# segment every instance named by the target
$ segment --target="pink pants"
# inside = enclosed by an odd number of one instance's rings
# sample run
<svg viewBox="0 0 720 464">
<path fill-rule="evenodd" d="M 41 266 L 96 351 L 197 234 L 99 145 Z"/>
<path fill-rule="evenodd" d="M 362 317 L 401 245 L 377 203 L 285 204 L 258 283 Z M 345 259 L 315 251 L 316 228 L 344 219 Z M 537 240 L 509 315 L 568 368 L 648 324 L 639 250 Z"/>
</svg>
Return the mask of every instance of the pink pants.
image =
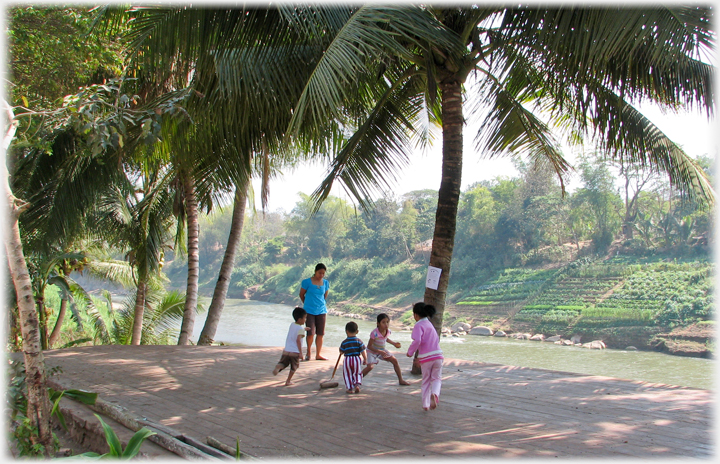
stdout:
<svg viewBox="0 0 720 464">
<path fill-rule="evenodd" d="M 422 408 L 430 408 L 431 396 L 434 393 L 439 401 L 440 396 L 443 359 L 436 359 L 434 360 L 425 362 L 420 364 L 422 375 L 421 391 L 422 397 Z"/>
<path fill-rule="evenodd" d="M 362 384 L 362 361 L 360 356 L 346 356 L 343 363 L 343 377 L 347 390 L 351 390 Z"/>
</svg>

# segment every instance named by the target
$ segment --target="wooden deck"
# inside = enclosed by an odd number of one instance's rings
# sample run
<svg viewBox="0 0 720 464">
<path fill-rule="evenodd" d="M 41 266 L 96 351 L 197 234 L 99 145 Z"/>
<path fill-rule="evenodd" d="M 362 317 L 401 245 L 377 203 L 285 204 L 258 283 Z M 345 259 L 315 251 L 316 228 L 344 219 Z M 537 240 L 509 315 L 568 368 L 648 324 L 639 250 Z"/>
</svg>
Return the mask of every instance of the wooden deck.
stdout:
<svg viewBox="0 0 720 464">
<path fill-rule="evenodd" d="M 221 346 L 98 346 L 46 351 L 47 366 L 61 366 L 62 372 L 54 377 L 67 388 L 80 388 L 98 392 L 101 398 L 204 442 L 209 435 L 233 447 L 238 437 L 243 451 L 259 458 L 280 459 L 295 457 L 478 457 L 515 458 L 529 457 L 632 458 L 713 458 L 715 454 L 713 414 L 714 396 L 711 391 L 595 376 L 456 360 L 445 360 L 440 407 L 433 411 L 422 411 L 420 400 L 420 378 L 409 375 L 410 361 L 403 353 L 396 353 L 410 386 L 399 386 L 390 364 L 381 364 L 365 379 L 361 394 L 345 394 L 340 368 L 336 378 L 339 388 L 319 390 L 319 381 L 329 379 L 338 353 L 335 347 L 323 352 L 332 360 L 301 362 L 292 386 L 284 387 L 285 371 L 276 377 L 271 374 L 282 348 Z"/>
</svg>

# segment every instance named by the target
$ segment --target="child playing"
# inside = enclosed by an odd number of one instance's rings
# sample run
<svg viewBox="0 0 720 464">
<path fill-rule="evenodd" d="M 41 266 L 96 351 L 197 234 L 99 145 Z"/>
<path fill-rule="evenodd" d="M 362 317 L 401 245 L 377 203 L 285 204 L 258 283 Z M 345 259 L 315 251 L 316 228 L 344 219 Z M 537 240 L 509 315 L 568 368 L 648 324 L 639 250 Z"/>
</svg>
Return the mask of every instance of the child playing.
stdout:
<svg viewBox="0 0 720 464">
<path fill-rule="evenodd" d="M 413 315 L 416 321 L 411 336 L 413 340 L 408 349 L 407 356 L 412 357 L 418 350 L 418 360 L 421 366 L 422 376 L 421 392 L 422 396 L 422 405 L 424 410 L 434 409 L 438 406 L 441 387 L 441 380 L 443 360 L 443 356 L 439 346 L 439 336 L 430 319 L 436 312 L 434 306 L 418 302 L 413 307 Z"/>
<path fill-rule="evenodd" d="M 362 375 L 360 360 L 361 355 L 363 359 L 362 364 L 367 364 L 366 348 L 362 341 L 357 337 L 358 331 L 358 325 L 354 322 L 347 322 L 345 329 L 347 337 L 341 344 L 339 350 L 345 357 L 343 364 L 343 377 L 346 387 L 347 394 L 354 393 L 359 393 L 362 382 Z"/>
<path fill-rule="evenodd" d="M 391 333 L 389 329 L 390 317 L 386 314 L 382 313 L 377 316 L 377 328 L 371 332 L 369 341 L 367 345 L 367 358 L 368 356 L 367 366 L 362 372 L 362 376 L 365 377 L 381 359 L 391 363 L 398 378 L 400 385 L 409 385 L 411 384 L 403 379 L 400 367 L 397 359 L 385 349 L 386 342 L 392 345 L 396 348 L 400 348 L 401 344 L 388 339 Z"/>
<path fill-rule="evenodd" d="M 310 329 L 303 327 L 307 314 L 303 308 L 295 307 L 292 313 L 295 322 L 291 324 L 286 338 L 286 342 L 280 359 L 272 373 L 276 375 L 289 365 L 290 369 L 285 385 L 287 386 L 291 384 L 291 380 L 299 365 L 300 357 L 302 350 L 302 340 L 305 335 L 305 331 Z"/>
</svg>

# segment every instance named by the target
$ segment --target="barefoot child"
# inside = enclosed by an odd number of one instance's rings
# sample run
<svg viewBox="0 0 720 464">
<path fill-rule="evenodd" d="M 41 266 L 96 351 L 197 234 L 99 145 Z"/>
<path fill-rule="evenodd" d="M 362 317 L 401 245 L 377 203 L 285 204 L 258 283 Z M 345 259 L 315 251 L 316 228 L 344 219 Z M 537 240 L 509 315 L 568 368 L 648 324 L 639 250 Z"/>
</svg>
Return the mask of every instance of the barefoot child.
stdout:
<svg viewBox="0 0 720 464">
<path fill-rule="evenodd" d="M 391 332 L 389 328 L 390 317 L 386 314 L 382 313 L 377 316 L 377 328 L 372 331 L 370 335 L 370 339 L 367 345 L 367 355 L 368 357 L 367 366 L 362 372 L 362 376 L 365 377 L 381 359 L 391 363 L 398 378 L 400 385 L 411 385 L 403 379 L 400 367 L 397 359 L 386 350 L 386 342 L 392 345 L 396 348 L 400 348 L 402 344 L 393 341 L 389 339 Z"/>
<path fill-rule="evenodd" d="M 411 336 L 413 340 L 408 349 L 407 356 L 411 357 L 418 350 L 418 360 L 421 366 L 422 376 L 421 392 L 422 396 L 422 405 L 424 410 L 434 409 L 438 406 L 441 387 L 441 381 L 443 358 L 442 352 L 439 346 L 439 336 L 430 319 L 436 312 L 434 306 L 418 302 L 413 307 L 413 315 L 416 321 Z"/>
<path fill-rule="evenodd" d="M 302 350 L 302 340 L 305 336 L 305 331 L 310 329 L 302 327 L 305 323 L 307 312 L 302 308 L 296 307 L 292 314 L 295 322 L 291 324 L 286 338 L 286 342 L 280 359 L 272 373 L 276 375 L 289 365 L 290 369 L 285 385 L 290 385 L 293 376 L 299 365 L 300 357 Z"/>
<path fill-rule="evenodd" d="M 358 325 L 354 322 L 347 322 L 345 330 L 348 338 L 343 341 L 340 346 L 339 351 L 344 354 L 343 371 L 343 377 L 346 387 L 346 393 L 359 393 L 362 382 L 362 375 L 360 357 L 363 356 L 362 365 L 367 364 L 366 348 L 362 341 L 357 337 L 358 331 Z"/>
</svg>

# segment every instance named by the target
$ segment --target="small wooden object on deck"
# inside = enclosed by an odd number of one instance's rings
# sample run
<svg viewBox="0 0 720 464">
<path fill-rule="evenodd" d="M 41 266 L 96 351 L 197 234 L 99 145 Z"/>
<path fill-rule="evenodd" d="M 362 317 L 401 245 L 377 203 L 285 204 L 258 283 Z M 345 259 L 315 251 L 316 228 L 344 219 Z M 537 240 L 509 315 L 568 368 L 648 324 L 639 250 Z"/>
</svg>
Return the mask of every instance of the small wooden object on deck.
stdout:
<svg viewBox="0 0 720 464">
<path fill-rule="evenodd" d="M 339 364 L 340 359 L 342 356 L 342 351 L 339 355 L 330 380 L 320 382 L 320 387 L 321 389 L 328 388 L 334 388 L 338 386 L 338 382 L 332 380 L 334 377 L 336 371 Z"/>
</svg>

